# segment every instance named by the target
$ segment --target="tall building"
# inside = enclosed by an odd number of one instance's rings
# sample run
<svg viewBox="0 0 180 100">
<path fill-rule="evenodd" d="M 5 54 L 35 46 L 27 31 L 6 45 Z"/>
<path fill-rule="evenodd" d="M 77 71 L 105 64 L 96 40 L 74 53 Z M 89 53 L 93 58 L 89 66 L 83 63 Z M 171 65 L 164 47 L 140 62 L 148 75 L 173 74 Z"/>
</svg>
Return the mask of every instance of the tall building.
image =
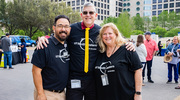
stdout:
<svg viewBox="0 0 180 100">
<path fill-rule="evenodd" d="M 76 11 L 74 10 L 81 12 L 82 12 L 83 6 L 85 2 L 90 2 L 94 4 L 96 8 L 96 10 L 98 14 L 98 16 L 95 22 L 95 23 L 100 24 L 101 24 L 104 19 L 110 16 L 116 17 L 120 16 L 119 15 L 122 11 L 122 0 L 51 0 L 51 2 L 56 2 L 58 3 L 63 1 L 66 2 L 67 5 L 72 7 L 73 10 Z"/>
<path fill-rule="evenodd" d="M 166 11 L 168 11 L 168 13 L 172 11 L 177 12 L 175 13 L 179 13 L 180 11 L 180 0 L 152 0 L 152 16 L 158 16 L 161 12 L 165 10 Z"/>
</svg>

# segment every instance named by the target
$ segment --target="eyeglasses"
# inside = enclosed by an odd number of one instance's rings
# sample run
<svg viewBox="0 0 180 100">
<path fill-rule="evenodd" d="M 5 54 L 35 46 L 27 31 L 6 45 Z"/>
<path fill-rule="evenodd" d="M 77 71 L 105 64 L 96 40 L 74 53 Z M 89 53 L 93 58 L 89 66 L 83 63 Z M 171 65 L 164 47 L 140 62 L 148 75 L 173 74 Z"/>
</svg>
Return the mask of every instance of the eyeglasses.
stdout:
<svg viewBox="0 0 180 100">
<path fill-rule="evenodd" d="M 90 12 L 86 11 L 81 12 L 84 14 L 82 15 L 87 15 L 89 13 L 91 15 L 92 15 L 96 12 L 92 11 L 88 11 Z"/>
<path fill-rule="evenodd" d="M 64 25 L 58 24 L 60 25 L 55 25 L 56 27 L 62 29 L 64 26 L 65 29 L 69 29 L 71 27 L 68 25 L 62 26 Z"/>
</svg>

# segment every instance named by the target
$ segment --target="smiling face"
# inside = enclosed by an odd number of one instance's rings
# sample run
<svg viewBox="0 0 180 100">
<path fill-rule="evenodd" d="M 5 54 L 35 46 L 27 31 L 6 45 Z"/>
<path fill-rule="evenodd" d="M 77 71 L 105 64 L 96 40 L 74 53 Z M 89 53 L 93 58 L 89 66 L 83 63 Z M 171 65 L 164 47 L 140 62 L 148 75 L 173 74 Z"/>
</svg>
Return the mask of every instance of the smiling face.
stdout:
<svg viewBox="0 0 180 100">
<path fill-rule="evenodd" d="M 61 19 L 58 19 L 55 26 L 53 26 L 53 28 L 55 35 L 54 33 L 55 38 L 59 41 L 65 41 L 69 35 L 70 33 L 71 27 L 70 29 L 70 24 L 68 20 L 64 18 L 59 18 Z"/>
<path fill-rule="evenodd" d="M 173 39 L 173 44 L 177 44 L 178 42 L 178 37 L 175 36 Z"/>
<path fill-rule="evenodd" d="M 84 7 L 82 14 L 81 12 L 81 17 L 83 21 L 83 23 L 84 23 L 86 27 L 91 27 L 94 23 L 95 19 L 96 19 L 98 14 L 95 12 L 95 8 L 92 6 L 86 6 L 88 7 Z M 92 14 L 92 12 L 93 12 L 93 13 Z"/>
<path fill-rule="evenodd" d="M 109 27 L 105 29 L 102 35 L 102 39 L 104 43 L 108 46 L 110 46 L 116 44 L 115 40 L 116 42 L 116 37 L 117 37 L 112 28 L 110 27 Z"/>
</svg>

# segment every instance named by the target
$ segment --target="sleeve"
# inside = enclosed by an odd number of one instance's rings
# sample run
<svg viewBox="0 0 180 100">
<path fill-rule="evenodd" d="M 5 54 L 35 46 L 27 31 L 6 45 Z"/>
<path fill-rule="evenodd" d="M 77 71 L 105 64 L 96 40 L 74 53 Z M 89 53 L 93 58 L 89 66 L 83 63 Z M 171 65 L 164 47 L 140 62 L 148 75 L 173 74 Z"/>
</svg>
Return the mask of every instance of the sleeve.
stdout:
<svg viewBox="0 0 180 100">
<path fill-rule="evenodd" d="M 136 52 L 130 51 L 129 52 L 129 57 L 128 55 L 129 60 L 128 58 L 130 64 L 129 68 L 132 72 L 133 71 L 137 70 L 143 67 L 138 56 Z"/>
<path fill-rule="evenodd" d="M 147 57 L 147 51 L 145 45 L 143 43 L 142 47 L 143 45 L 143 51 L 142 51 L 145 57 Z"/>
<path fill-rule="evenodd" d="M 170 46 L 169 44 L 165 52 L 167 54 L 172 51 L 170 51 Z"/>
<path fill-rule="evenodd" d="M 42 69 L 44 68 L 47 62 L 46 61 L 46 56 L 45 49 L 36 50 L 35 48 L 32 58 L 31 63 L 36 66 Z"/>
</svg>

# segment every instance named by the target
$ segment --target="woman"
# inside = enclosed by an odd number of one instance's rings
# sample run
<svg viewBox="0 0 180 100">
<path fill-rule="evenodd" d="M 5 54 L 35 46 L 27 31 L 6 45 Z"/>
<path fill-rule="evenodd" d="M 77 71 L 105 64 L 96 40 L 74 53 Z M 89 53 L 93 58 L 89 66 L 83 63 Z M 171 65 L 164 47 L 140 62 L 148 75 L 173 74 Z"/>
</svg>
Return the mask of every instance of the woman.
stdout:
<svg viewBox="0 0 180 100">
<path fill-rule="evenodd" d="M 161 57 L 161 50 L 163 46 L 161 43 L 161 41 L 159 41 L 158 44 L 159 51 L 157 55 L 160 55 Z"/>
<path fill-rule="evenodd" d="M 143 35 L 138 35 L 137 39 L 136 48 L 135 46 L 136 50 L 136 51 L 142 64 L 143 64 L 143 68 L 144 66 L 144 65 L 146 62 L 147 51 L 145 46 L 144 43 L 144 39 Z M 143 84 L 142 84 L 143 86 L 145 85 Z"/>
<path fill-rule="evenodd" d="M 100 33 L 97 40 L 100 48 L 100 53 L 97 59 L 95 69 L 95 75 L 97 91 L 97 100 L 140 100 L 142 99 L 141 95 L 142 79 L 142 66 L 138 56 L 136 52 L 128 51 L 125 47 L 124 42 L 125 44 L 125 40 L 121 35 L 116 26 L 112 23 L 107 23 L 109 24 L 106 24 L 101 28 Z"/>
<path fill-rule="evenodd" d="M 26 43 L 24 39 L 22 37 L 21 42 L 21 51 L 22 63 L 24 63 L 22 62 L 26 63 Z"/>
</svg>

